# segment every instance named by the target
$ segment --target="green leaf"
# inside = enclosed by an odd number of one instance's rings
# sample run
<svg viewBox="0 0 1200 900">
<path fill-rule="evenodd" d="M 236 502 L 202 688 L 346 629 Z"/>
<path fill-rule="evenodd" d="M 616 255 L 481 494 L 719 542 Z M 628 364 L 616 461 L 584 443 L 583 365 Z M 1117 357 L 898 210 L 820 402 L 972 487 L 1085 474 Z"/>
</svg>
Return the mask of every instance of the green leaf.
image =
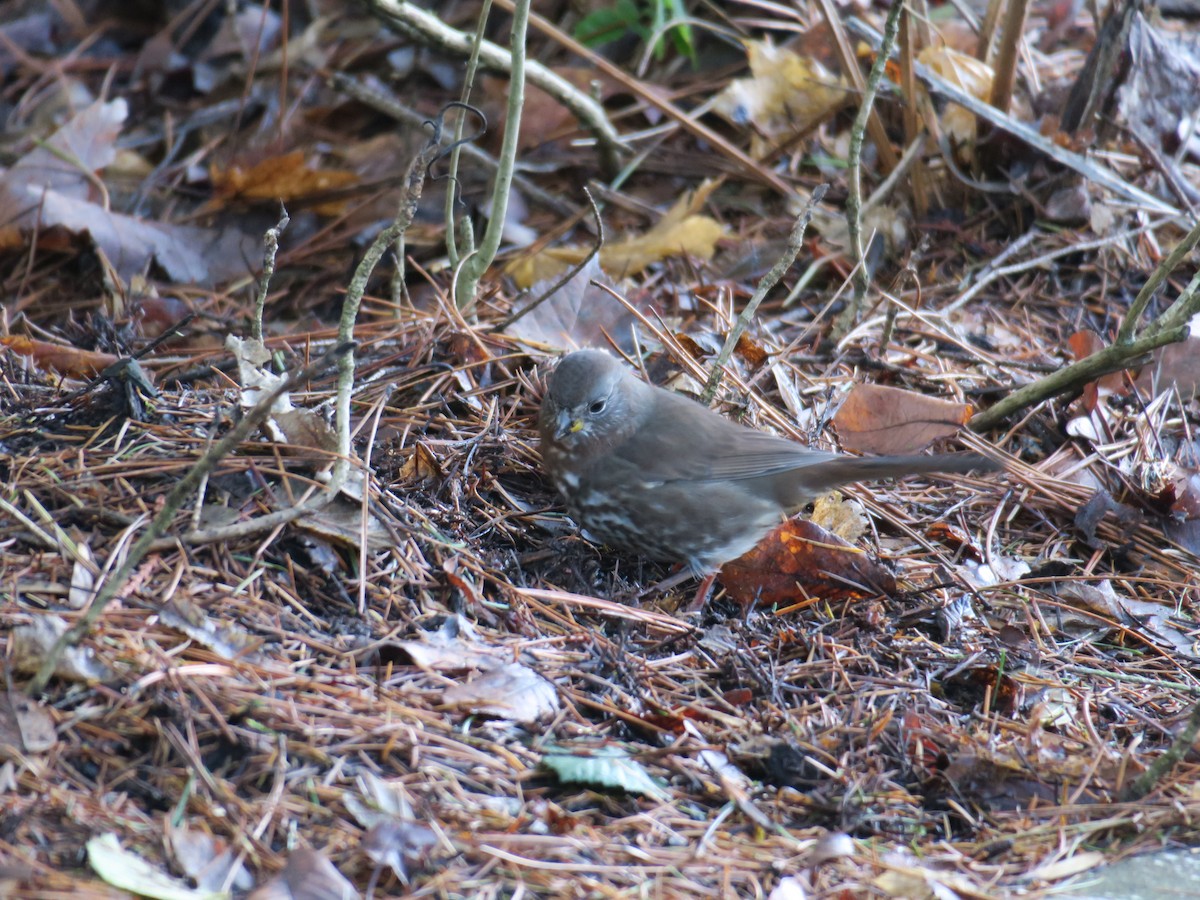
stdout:
<svg viewBox="0 0 1200 900">
<path fill-rule="evenodd" d="M 619 39 L 629 32 L 642 36 L 645 30 L 641 22 L 641 14 L 633 0 L 620 0 L 612 7 L 597 10 L 582 18 L 573 31 L 573 36 L 586 46 L 593 47 Z"/>
<path fill-rule="evenodd" d="M 660 801 L 665 801 L 667 796 L 661 787 L 645 770 L 641 765 L 618 746 L 605 746 L 575 749 L 567 746 L 558 746 L 548 751 L 541 761 L 542 766 L 554 773 L 561 781 L 606 788 L 616 788 L 632 793 L 648 796 Z"/>
</svg>

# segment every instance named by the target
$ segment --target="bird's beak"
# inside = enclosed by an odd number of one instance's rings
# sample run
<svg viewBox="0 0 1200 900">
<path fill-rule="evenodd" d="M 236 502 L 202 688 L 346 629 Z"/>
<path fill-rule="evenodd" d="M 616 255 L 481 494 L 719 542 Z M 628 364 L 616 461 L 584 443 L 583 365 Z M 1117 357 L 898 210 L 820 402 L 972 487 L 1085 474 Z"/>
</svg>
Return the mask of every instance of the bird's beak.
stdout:
<svg viewBox="0 0 1200 900">
<path fill-rule="evenodd" d="M 554 435 L 555 439 L 560 441 L 564 439 L 569 435 L 575 434 L 582 430 L 584 426 L 583 420 L 579 418 L 572 418 L 568 410 L 563 410 L 558 413 Z"/>
</svg>

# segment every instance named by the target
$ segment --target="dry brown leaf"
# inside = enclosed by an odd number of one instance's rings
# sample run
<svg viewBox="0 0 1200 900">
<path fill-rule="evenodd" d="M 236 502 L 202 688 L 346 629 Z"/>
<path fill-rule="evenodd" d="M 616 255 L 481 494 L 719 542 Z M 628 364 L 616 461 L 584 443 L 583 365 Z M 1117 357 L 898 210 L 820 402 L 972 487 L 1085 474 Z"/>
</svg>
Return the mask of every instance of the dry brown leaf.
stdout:
<svg viewBox="0 0 1200 900">
<path fill-rule="evenodd" d="M 356 173 L 337 169 L 315 169 L 306 164 L 302 151 L 295 151 L 263 160 L 246 171 L 235 165 L 222 172 L 214 166 L 210 167 L 210 175 L 214 188 L 214 203 L 219 207 L 234 199 L 281 201 L 285 204 L 324 192 L 357 184 L 360 178 Z M 312 208 L 320 214 L 334 216 L 339 215 L 345 210 L 346 200 L 337 200 L 317 204 Z"/>
<path fill-rule="evenodd" d="M 853 388 L 833 419 L 843 448 L 857 452 L 875 454 L 907 454 L 920 452 L 937 439 L 953 435 L 969 420 L 974 411 L 971 406 L 897 388 L 860 383 Z"/>
<path fill-rule="evenodd" d="M 125 280 L 142 271 L 153 258 L 176 282 L 215 283 L 248 273 L 261 256 L 257 240 L 231 227 L 211 229 L 146 221 L 115 212 L 105 204 L 96 173 L 116 160 L 115 140 L 127 114 L 127 103 L 120 98 L 109 103 L 97 102 L 78 113 L 41 145 L 32 150 L 0 176 L 0 221 L 27 229 L 59 226 L 74 235 L 87 233 Z"/>
<path fill-rule="evenodd" d="M 434 453 L 424 441 L 418 441 L 401 466 L 399 473 L 399 481 L 410 484 L 419 484 L 444 477 L 444 473 Z"/>
<path fill-rule="evenodd" d="M 1089 412 L 1095 409 L 1098 399 L 1102 396 L 1128 393 L 1123 372 L 1111 373 L 1085 385 L 1082 398 L 1084 407 Z M 1106 346 L 1102 337 L 1094 331 L 1085 329 L 1073 333 L 1068 339 L 1068 346 L 1075 360 L 1080 361 L 1103 350 Z"/>
<path fill-rule="evenodd" d="M 973 57 L 944 46 L 927 46 L 918 55 L 918 61 L 931 69 L 952 85 L 981 100 L 988 100 L 994 78 L 994 72 L 991 67 Z M 977 127 L 976 116 L 958 105 L 952 103 L 947 105 L 941 117 L 941 125 L 960 147 L 971 147 L 975 142 Z"/>
<path fill-rule="evenodd" d="M 815 598 L 826 600 L 845 600 L 892 593 L 896 588 L 894 576 L 859 549 L 807 520 L 790 519 L 762 540 L 755 549 L 722 567 L 719 580 L 733 599 L 744 606 L 763 606 L 780 605 Z"/>
</svg>

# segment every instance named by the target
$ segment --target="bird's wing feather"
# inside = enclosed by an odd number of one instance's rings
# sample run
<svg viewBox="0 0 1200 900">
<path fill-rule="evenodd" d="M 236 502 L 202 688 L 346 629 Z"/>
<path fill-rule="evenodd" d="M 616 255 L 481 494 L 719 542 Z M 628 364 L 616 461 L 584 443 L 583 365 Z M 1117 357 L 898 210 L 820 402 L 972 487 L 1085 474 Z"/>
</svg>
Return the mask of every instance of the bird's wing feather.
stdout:
<svg viewBox="0 0 1200 900">
<path fill-rule="evenodd" d="M 737 425 L 681 395 L 663 393 L 658 395 L 654 407 L 653 427 L 640 427 L 627 443 L 617 449 L 618 455 L 637 462 L 642 477 L 649 481 L 705 481 L 764 477 L 837 458 L 837 454 L 808 450 L 788 440 Z"/>
</svg>

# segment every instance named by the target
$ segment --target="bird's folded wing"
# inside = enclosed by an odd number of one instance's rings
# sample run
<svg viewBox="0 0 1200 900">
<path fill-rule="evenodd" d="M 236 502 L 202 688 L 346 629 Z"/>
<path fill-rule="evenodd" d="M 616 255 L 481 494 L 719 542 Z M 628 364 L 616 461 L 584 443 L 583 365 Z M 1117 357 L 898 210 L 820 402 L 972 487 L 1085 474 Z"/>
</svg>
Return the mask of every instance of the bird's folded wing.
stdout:
<svg viewBox="0 0 1200 900">
<path fill-rule="evenodd" d="M 659 396 L 655 409 L 655 421 L 639 428 L 628 442 L 617 450 L 618 454 L 637 466 L 640 476 L 647 481 L 705 481 L 753 478 L 772 475 L 838 458 L 838 454 L 809 450 L 788 440 L 734 424 L 685 397 L 678 395 Z"/>
</svg>

